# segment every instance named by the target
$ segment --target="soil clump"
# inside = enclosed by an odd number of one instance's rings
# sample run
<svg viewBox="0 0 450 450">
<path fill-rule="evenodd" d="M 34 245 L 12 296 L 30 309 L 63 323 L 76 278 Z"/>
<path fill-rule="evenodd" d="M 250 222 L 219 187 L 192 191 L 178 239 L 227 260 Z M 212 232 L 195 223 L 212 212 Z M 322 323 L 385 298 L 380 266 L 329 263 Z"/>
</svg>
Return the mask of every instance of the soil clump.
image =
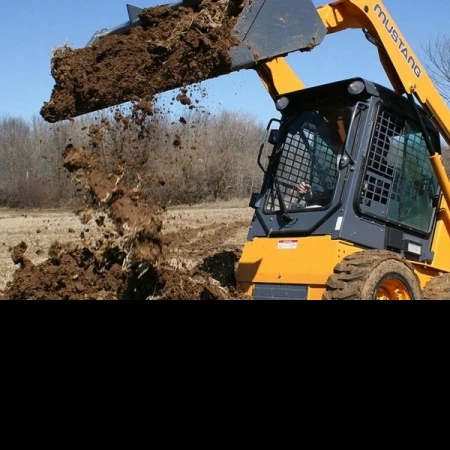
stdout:
<svg viewBox="0 0 450 450">
<path fill-rule="evenodd" d="M 198 6 L 173 8 L 168 6 L 161 6 L 143 9 L 140 15 L 141 25 L 132 28 L 128 33 L 106 36 L 90 47 L 75 49 L 65 46 L 55 50 L 52 57 L 51 70 L 55 83 L 49 102 L 44 103 L 40 113 L 47 122 L 56 122 L 128 102 L 135 102 L 137 108 L 145 108 L 146 113 L 151 114 L 151 100 L 156 94 L 229 73 L 231 64 L 229 49 L 236 44 L 232 31 L 247 0 L 203 0 Z M 188 101 L 184 96 L 180 101 Z"/>
</svg>

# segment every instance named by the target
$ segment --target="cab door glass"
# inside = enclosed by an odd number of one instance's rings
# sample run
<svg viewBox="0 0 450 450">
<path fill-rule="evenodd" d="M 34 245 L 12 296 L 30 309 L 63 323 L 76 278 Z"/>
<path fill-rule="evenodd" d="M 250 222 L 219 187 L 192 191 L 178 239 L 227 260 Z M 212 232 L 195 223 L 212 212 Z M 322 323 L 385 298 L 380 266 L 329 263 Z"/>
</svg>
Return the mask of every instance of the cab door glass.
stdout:
<svg viewBox="0 0 450 450">
<path fill-rule="evenodd" d="M 303 111 L 284 128 L 284 137 L 279 149 L 277 165 L 274 178 L 274 184 L 267 203 L 267 210 L 274 212 L 280 210 L 280 196 L 288 210 L 298 210 L 308 208 L 322 208 L 329 205 L 333 197 L 338 178 L 338 163 L 341 151 L 345 141 L 353 109 L 345 105 L 335 104 L 316 110 Z M 310 189 L 307 195 L 303 194 L 299 188 L 301 183 L 306 183 Z"/>
<path fill-rule="evenodd" d="M 381 109 L 377 121 L 369 153 L 363 182 L 360 205 L 362 211 L 423 232 L 429 232 L 435 211 L 433 200 L 439 193 L 438 183 L 430 162 L 428 149 L 422 132 L 414 122 L 405 120 L 386 110 Z"/>
</svg>

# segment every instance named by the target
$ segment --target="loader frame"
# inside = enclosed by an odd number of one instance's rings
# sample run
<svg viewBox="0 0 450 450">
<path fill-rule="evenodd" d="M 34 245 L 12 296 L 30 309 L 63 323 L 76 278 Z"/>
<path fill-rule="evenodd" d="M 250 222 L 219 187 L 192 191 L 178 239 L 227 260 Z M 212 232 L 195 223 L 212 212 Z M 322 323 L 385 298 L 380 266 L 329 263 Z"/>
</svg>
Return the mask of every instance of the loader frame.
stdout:
<svg viewBox="0 0 450 450">
<path fill-rule="evenodd" d="M 440 152 L 438 132 L 450 147 L 450 111 L 419 60 L 382 2 L 373 0 L 340 0 L 318 7 L 317 11 L 329 34 L 349 29 L 361 29 L 367 39 L 377 47 L 381 64 L 389 79 L 396 94 L 409 100 L 409 107 L 422 129 L 431 165 L 438 182 L 441 194 L 436 203 L 435 219 L 427 236 L 429 252 L 421 259 L 404 253 L 404 244 L 409 242 L 414 249 L 416 237 L 413 232 L 410 237 L 399 231 L 397 227 L 389 228 L 382 219 L 379 231 L 392 234 L 380 243 L 367 244 L 368 240 L 355 239 L 351 232 L 333 237 L 333 231 L 313 234 L 301 232 L 297 235 L 278 235 L 271 230 L 263 238 L 263 233 L 251 235 L 256 223 L 262 222 L 262 203 L 253 201 L 255 216 L 237 271 L 238 287 L 257 298 L 287 298 L 318 299 L 327 298 L 326 288 L 331 286 L 343 298 L 356 298 L 357 293 L 344 292 L 351 284 L 353 266 L 351 261 L 358 260 L 360 251 L 367 254 L 367 259 L 359 261 L 361 270 L 367 267 L 365 277 L 370 280 L 370 273 L 379 270 L 379 266 L 371 265 L 370 259 L 380 261 L 387 256 L 392 266 L 402 264 L 394 258 L 402 257 L 403 269 L 410 266 L 411 278 L 408 269 L 391 284 L 387 282 L 381 284 L 376 297 L 382 299 L 417 299 L 423 287 L 432 279 L 441 274 L 450 272 L 446 249 L 450 246 L 450 217 L 448 207 L 450 203 L 450 185 Z M 304 90 L 305 86 L 283 56 L 269 61 L 260 62 L 256 68 L 259 77 L 274 100 L 299 90 Z M 424 124 L 429 119 L 432 124 L 431 129 Z M 434 132 L 426 132 L 434 128 Z"/>
</svg>

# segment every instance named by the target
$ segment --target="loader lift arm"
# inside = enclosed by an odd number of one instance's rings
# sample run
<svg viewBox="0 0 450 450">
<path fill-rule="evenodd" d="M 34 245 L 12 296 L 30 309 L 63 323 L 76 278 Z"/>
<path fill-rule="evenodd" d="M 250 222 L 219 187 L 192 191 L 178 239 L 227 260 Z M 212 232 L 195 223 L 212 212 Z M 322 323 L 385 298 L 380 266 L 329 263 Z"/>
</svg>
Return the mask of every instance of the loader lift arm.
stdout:
<svg viewBox="0 0 450 450">
<path fill-rule="evenodd" d="M 426 111 L 435 123 L 446 143 L 450 146 L 450 111 L 434 84 L 386 8 L 380 0 L 338 0 L 329 4 L 317 7 L 317 11 L 327 31 L 328 35 L 348 29 L 359 29 L 363 30 L 368 40 L 377 46 L 381 64 L 387 75 L 396 93 L 414 97 Z M 256 69 L 259 76 L 271 96 L 278 95 L 306 87 L 297 77 L 283 57 L 260 63 Z M 446 203 L 450 205 L 450 184 L 440 155 L 430 148 L 430 159 L 440 183 Z"/>
</svg>

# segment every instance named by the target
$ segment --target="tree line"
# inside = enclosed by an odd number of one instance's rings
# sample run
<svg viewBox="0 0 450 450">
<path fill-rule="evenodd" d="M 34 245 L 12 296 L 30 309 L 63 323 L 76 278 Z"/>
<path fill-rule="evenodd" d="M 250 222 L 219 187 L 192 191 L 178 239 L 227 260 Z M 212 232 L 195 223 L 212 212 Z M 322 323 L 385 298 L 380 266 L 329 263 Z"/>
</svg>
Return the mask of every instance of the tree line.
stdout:
<svg viewBox="0 0 450 450">
<path fill-rule="evenodd" d="M 148 118 L 143 126 L 130 120 L 128 116 L 119 111 L 112 113 L 103 112 L 55 124 L 49 124 L 37 115 L 29 122 L 17 117 L 0 117 L 0 206 L 15 207 L 56 207 L 76 205 L 80 200 L 68 173 L 63 166 L 63 152 L 68 144 L 92 147 L 101 159 L 106 171 L 111 171 L 119 167 L 129 184 L 139 187 L 149 201 L 167 204 L 181 204 L 240 198 L 248 198 L 255 187 L 261 183 L 262 174 L 256 162 L 264 126 L 253 117 L 244 113 L 224 111 L 217 115 L 191 110 L 183 117 L 174 118 L 167 114 L 156 114 Z"/>
</svg>

